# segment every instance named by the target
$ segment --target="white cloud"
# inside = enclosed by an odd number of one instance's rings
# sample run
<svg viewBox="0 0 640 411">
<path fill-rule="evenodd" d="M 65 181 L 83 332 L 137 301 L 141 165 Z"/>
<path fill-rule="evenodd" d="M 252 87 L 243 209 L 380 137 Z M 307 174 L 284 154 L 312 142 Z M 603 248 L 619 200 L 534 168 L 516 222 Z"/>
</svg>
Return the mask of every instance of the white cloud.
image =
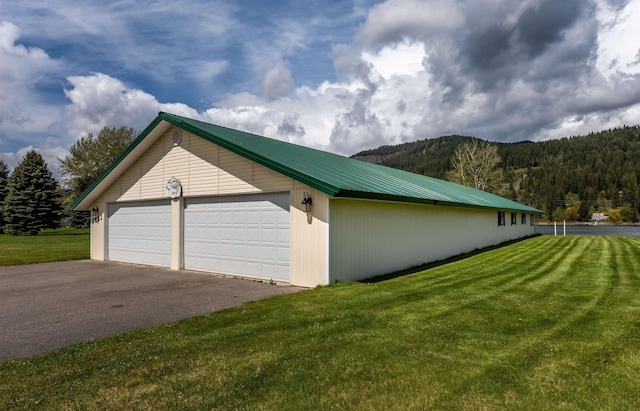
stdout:
<svg viewBox="0 0 640 411">
<path fill-rule="evenodd" d="M 282 60 L 278 60 L 275 65 L 267 70 L 266 71 L 262 80 L 261 93 L 265 98 L 272 100 L 278 98 L 287 96 L 291 91 L 293 87 L 293 80 L 290 71 Z"/>
<path fill-rule="evenodd" d="M 36 0 L 22 0 L 18 2 L 0 2 L 0 15 L 10 15 L 13 21 L 29 36 L 37 38 L 52 48 L 63 47 L 75 51 L 74 63 L 80 66 L 90 67 L 86 71 L 97 69 L 91 65 L 97 61 L 108 62 L 110 68 L 132 72 L 141 72 L 157 81 L 164 81 L 177 74 L 199 81 L 204 76 L 218 75 L 225 67 L 225 59 L 209 59 L 208 56 L 216 55 L 227 46 L 230 38 L 239 26 L 234 16 L 238 6 L 224 0 L 202 2 L 198 1 L 183 2 L 178 8 L 174 3 L 159 1 L 78 2 L 73 0 L 58 0 L 54 2 L 44 2 Z M 194 70 L 194 59 L 198 69 Z M 107 67 L 100 67 L 101 72 Z"/>
<path fill-rule="evenodd" d="M 67 120 L 69 133 L 76 139 L 90 132 L 94 133 L 99 131 L 104 125 L 128 125 L 140 127 L 143 120 L 153 118 L 154 111 L 158 112 L 160 105 L 152 95 L 134 89 L 130 90 L 119 80 L 102 73 L 97 73 L 87 76 L 71 76 L 67 78 L 72 88 L 65 89 L 64 93 L 71 102 L 64 112 Z"/>
<path fill-rule="evenodd" d="M 365 21 L 360 27 L 356 36 L 360 43 L 370 48 L 406 38 L 421 39 L 443 33 L 447 33 L 460 28 L 465 22 L 463 14 L 459 11 L 454 2 L 438 0 L 390 0 L 376 5 L 369 12 Z"/>
<path fill-rule="evenodd" d="M 365 51 L 362 56 L 362 60 L 370 63 L 375 66 L 376 70 L 383 78 L 387 79 L 393 76 L 416 75 L 424 70 L 422 63 L 426 55 L 425 52 L 424 44 L 419 42 L 401 42 L 383 48 L 376 53 Z"/>
<path fill-rule="evenodd" d="M 21 31 L 14 23 L 0 21 L 0 158 L 12 169 L 17 165 L 37 141 L 38 149 L 48 163 L 52 172 L 57 173 L 57 156 L 65 151 L 60 147 L 60 138 L 52 137 L 61 131 L 60 118 L 61 108 L 40 98 L 36 89 L 39 84 L 46 82 L 50 74 L 59 72 L 63 66 L 61 62 L 50 58 L 44 50 L 34 47 L 27 47 L 19 42 Z M 12 152 L 2 152 L 10 139 L 13 146 L 23 147 Z"/>
<path fill-rule="evenodd" d="M 61 64 L 51 58 L 41 49 L 33 47 L 27 47 L 17 42 L 20 36 L 20 30 L 16 25 L 10 22 L 0 22 L 0 85 L 0 122 L 5 132 L 30 131 L 40 130 L 47 127 L 54 120 L 51 116 L 53 109 L 40 101 L 36 93 L 35 88 L 38 83 L 46 80 L 47 74 L 60 69 Z M 0 142 L 6 136 L 0 135 Z"/>
<path fill-rule="evenodd" d="M 228 61 L 192 61 L 190 69 L 190 76 L 196 79 L 203 84 L 208 84 L 213 79 L 219 75 L 230 66 Z"/>
<path fill-rule="evenodd" d="M 597 66 L 600 72 L 609 77 L 617 73 L 640 74 L 640 1 L 632 0 L 621 11 L 617 11 L 604 0 L 599 0 L 598 5 L 598 19 L 601 26 L 598 35 L 598 55 Z"/>
<path fill-rule="evenodd" d="M 334 63 L 342 78 L 340 82 L 325 82 L 315 88 L 302 86 L 294 90 L 289 96 L 269 100 L 247 93 L 232 95 L 204 113 L 207 120 L 230 127 L 348 155 L 360 150 L 379 144 L 399 143 L 413 135 L 413 127 L 422 119 L 427 108 L 424 103 L 425 96 L 429 96 L 427 72 L 418 69 L 424 54 L 424 48 L 406 44 L 398 44 L 382 48 L 377 54 L 366 53 L 345 45 L 338 45 L 333 48 Z M 397 66 L 390 64 L 389 60 L 397 62 Z"/>
<path fill-rule="evenodd" d="M 159 103 L 155 97 L 139 89 L 129 88 L 121 81 L 102 73 L 95 73 L 88 76 L 71 76 L 67 79 L 72 87 L 64 90 L 65 94 L 71 102 L 65 109 L 65 116 L 69 133 L 75 140 L 89 133 L 97 133 L 104 125 L 127 126 L 132 127 L 140 131 L 156 116 L 159 111 L 166 111 L 185 116 L 198 117 L 197 111 L 182 103 Z"/>
<path fill-rule="evenodd" d="M 353 46 L 342 44 L 337 44 L 332 47 L 332 58 L 335 71 L 340 79 L 349 79 L 355 77 L 359 77 L 357 74 L 358 66 L 362 61 L 360 58 L 360 51 Z"/>
</svg>

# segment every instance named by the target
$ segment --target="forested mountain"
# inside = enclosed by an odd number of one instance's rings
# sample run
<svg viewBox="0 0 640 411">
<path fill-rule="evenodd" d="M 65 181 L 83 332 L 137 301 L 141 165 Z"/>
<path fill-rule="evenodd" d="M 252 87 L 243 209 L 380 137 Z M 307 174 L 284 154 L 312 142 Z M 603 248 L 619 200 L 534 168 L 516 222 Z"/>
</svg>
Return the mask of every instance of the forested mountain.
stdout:
<svg viewBox="0 0 640 411">
<path fill-rule="evenodd" d="M 604 212 L 609 214 L 612 220 L 637 221 L 640 207 L 639 179 L 640 173 L 640 126 L 625 126 L 596 133 L 541 142 L 495 143 L 502 160 L 501 165 L 512 191 L 510 195 L 512 199 L 546 211 L 549 219 L 587 221 L 593 212 Z M 391 146 L 386 146 L 360 152 L 353 156 L 355 158 L 409 171 L 444 179 L 446 171 L 451 168 L 451 158 L 457 146 L 473 138 L 462 136 L 447 136 Z"/>
</svg>

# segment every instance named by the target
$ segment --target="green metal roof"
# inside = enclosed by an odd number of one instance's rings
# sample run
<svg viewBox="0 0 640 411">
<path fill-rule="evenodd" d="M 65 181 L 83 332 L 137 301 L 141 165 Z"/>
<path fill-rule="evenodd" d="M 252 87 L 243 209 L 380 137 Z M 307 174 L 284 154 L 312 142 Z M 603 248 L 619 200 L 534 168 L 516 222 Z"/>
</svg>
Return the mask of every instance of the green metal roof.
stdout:
<svg viewBox="0 0 640 411">
<path fill-rule="evenodd" d="M 228 150 L 334 197 L 359 198 L 470 207 L 485 207 L 539 213 L 538 210 L 490 193 L 441 180 L 400 170 L 361 161 L 330 153 L 215 125 L 167 113 L 161 113 L 138 137 L 113 164 L 71 207 L 75 207 L 163 120 Z"/>
</svg>

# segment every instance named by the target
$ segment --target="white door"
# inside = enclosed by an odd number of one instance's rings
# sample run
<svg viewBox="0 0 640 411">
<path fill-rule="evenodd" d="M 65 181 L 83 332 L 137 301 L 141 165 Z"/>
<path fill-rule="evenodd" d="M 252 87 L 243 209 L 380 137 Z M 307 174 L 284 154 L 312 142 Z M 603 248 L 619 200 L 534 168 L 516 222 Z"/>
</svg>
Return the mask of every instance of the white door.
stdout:
<svg viewBox="0 0 640 411">
<path fill-rule="evenodd" d="M 289 281 L 290 241 L 290 218 L 289 211 L 290 197 L 288 192 L 189 199 L 186 199 L 184 221 L 184 246 L 185 268 L 188 269 L 280 281 Z"/>
<path fill-rule="evenodd" d="M 109 260 L 169 267 L 171 262 L 171 209 L 169 201 L 155 201 L 153 202 L 121 203 L 109 204 L 108 237 L 108 256 Z"/>
</svg>

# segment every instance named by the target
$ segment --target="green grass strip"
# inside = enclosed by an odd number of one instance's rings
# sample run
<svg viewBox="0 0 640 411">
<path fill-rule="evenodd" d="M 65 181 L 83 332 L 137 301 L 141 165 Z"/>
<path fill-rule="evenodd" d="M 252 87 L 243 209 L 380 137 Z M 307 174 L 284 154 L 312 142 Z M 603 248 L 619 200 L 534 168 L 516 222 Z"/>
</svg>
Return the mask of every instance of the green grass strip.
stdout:
<svg viewBox="0 0 640 411">
<path fill-rule="evenodd" d="M 7 234 L 0 234 L 0 266 L 26 264 L 47 262 L 85 259 L 89 258 L 89 229 L 57 229 L 53 230 L 44 230 L 36 236 L 15 236 Z"/>
<path fill-rule="evenodd" d="M 102 340 L 74 345 L 47 355 L 0 364 L 0 409 L 211 409 L 274 410 L 359 409 L 370 410 L 476 409 L 534 410 L 561 409 L 640 409 L 640 260 L 640 239 L 619 237 L 540 237 L 533 238 L 409 275 L 375 283 L 343 283 L 274 298 L 156 328 L 127 333 Z"/>
</svg>

